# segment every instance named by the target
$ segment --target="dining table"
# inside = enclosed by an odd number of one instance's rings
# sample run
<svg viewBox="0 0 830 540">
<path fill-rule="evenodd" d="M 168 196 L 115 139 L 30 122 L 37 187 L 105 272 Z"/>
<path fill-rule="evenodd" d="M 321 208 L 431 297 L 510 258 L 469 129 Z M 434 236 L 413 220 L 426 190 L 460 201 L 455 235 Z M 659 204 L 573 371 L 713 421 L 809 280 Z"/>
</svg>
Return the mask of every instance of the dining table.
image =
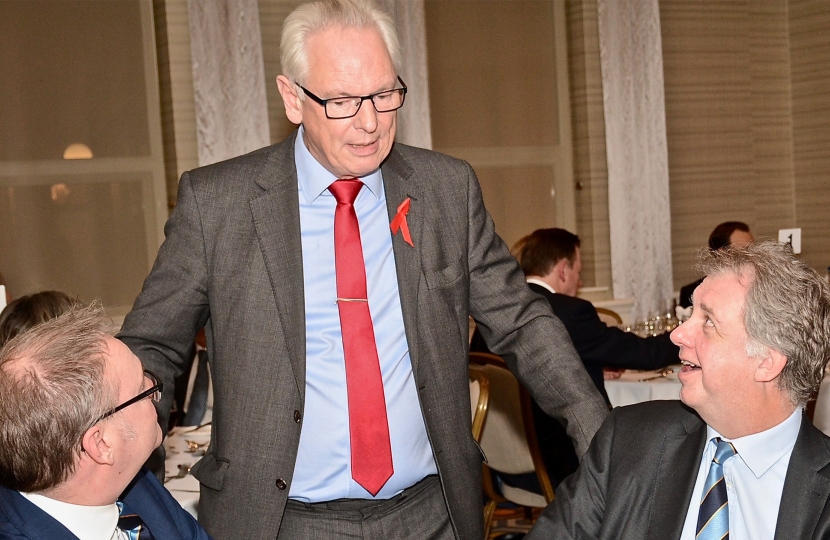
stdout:
<svg viewBox="0 0 830 540">
<path fill-rule="evenodd" d="M 674 365 L 661 370 L 647 371 L 627 370 L 618 378 L 603 381 L 612 406 L 616 407 L 654 400 L 675 400 L 679 399 L 681 384 L 677 377 L 682 365 Z"/>
<path fill-rule="evenodd" d="M 198 518 L 198 503 L 200 495 L 200 485 L 198 480 L 190 474 L 191 467 L 203 457 L 210 441 L 211 433 L 211 424 L 201 426 L 175 427 L 168 434 L 164 442 L 166 452 L 164 485 L 181 506 L 193 516 Z"/>
</svg>

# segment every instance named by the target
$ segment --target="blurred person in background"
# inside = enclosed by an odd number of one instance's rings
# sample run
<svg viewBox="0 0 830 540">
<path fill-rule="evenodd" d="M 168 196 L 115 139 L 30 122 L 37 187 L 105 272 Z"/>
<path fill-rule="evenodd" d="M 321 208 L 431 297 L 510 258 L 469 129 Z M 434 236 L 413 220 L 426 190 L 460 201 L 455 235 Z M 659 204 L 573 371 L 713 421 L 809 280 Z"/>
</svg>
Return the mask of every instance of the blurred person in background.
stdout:
<svg viewBox="0 0 830 540">
<path fill-rule="evenodd" d="M 711 233 L 708 240 L 708 246 L 710 250 L 715 251 L 733 245 L 737 247 L 743 247 L 751 243 L 754 239 L 747 224 L 739 221 L 730 221 L 719 224 Z M 694 282 L 684 286 L 680 289 L 678 305 L 682 308 L 688 308 L 692 306 L 692 295 L 694 291 L 702 282 L 704 278 L 700 278 Z"/>
<path fill-rule="evenodd" d="M 79 304 L 79 301 L 62 292 L 50 290 L 36 293 L 18 298 L 10 302 L 0 313 L 0 348 L 17 335 L 39 324 L 59 316 L 74 306 Z"/>
<path fill-rule="evenodd" d="M 582 267 L 580 248 L 581 242 L 578 236 L 561 228 L 539 229 L 519 240 L 511 251 L 518 260 L 530 289 L 546 299 L 555 315 L 562 321 L 587 372 L 609 406 L 610 402 L 604 387 L 604 368 L 651 370 L 679 363 L 679 348 L 672 343 L 668 333 L 643 338 L 616 327 L 610 327 L 601 321 L 592 303 L 576 296 L 582 283 L 580 274 Z M 557 420 L 545 414 L 533 400 L 534 420 L 540 447 L 549 475 L 554 486 L 577 469 L 579 460 L 562 426 Z M 489 352 L 477 329 L 470 344 L 471 351 Z M 521 479 L 512 479 L 516 487 L 539 490 Z M 529 475 L 528 482 L 536 482 L 535 475 Z M 502 478 L 510 484 L 511 478 Z"/>
</svg>

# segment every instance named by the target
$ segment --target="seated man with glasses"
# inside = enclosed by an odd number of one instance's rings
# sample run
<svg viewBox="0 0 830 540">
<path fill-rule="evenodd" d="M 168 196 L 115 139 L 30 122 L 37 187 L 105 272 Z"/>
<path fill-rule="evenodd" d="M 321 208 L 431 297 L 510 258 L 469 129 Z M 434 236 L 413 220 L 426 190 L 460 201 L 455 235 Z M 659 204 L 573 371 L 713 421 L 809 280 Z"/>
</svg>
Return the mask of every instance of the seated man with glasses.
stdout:
<svg viewBox="0 0 830 540">
<path fill-rule="evenodd" d="M 0 535 L 0 539 L 99 540 L 191 539 L 204 540 L 211 538 L 142 464 L 163 439 L 153 403 L 160 400 L 163 385 L 153 373 L 143 370 L 140 362 L 123 343 L 109 336 L 100 307 L 77 307 L 14 338 L 0 352 Z"/>
</svg>

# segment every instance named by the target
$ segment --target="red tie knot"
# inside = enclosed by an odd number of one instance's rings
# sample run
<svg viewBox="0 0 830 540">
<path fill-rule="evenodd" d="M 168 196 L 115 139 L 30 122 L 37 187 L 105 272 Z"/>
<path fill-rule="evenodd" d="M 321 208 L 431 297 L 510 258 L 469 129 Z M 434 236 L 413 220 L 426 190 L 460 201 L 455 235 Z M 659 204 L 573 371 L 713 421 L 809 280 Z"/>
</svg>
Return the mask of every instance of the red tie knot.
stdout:
<svg viewBox="0 0 830 540">
<path fill-rule="evenodd" d="M 353 204 L 364 183 L 359 180 L 354 178 L 349 179 L 340 179 L 331 184 L 328 189 L 333 195 L 339 204 Z"/>
</svg>

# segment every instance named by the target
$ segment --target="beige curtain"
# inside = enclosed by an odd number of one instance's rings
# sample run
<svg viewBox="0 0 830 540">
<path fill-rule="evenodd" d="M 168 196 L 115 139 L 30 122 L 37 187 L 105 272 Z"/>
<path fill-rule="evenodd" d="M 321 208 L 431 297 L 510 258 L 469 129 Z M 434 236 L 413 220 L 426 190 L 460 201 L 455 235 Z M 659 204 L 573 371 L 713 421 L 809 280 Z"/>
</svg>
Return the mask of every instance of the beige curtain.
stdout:
<svg viewBox="0 0 830 540">
<path fill-rule="evenodd" d="M 243 154 L 270 144 L 270 140 L 260 26 L 257 0 L 187 0 L 192 65 L 199 166 L 209 164 Z"/>
<path fill-rule="evenodd" d="M 673 294 L 669 189 L 661 36 L 658 0 L 598 0 L 598 20 L 607 150 L 612 277 L 614 298 L 634 298 L 633 317 L 640 319 L 665 311 Z"/>
<path fill-rule="evenodd" d="M 432 143 L 430 116 L 424 0 L 381 0 L 381 5 L 392 15 L 395 20 L 402 51 L 403 64 L 401 77 L 407 85 L 408 91 L 404 107 L 399 111 L 398 122 L 397 140 L 405 144 L 431 149 Z"/>
</svg>

